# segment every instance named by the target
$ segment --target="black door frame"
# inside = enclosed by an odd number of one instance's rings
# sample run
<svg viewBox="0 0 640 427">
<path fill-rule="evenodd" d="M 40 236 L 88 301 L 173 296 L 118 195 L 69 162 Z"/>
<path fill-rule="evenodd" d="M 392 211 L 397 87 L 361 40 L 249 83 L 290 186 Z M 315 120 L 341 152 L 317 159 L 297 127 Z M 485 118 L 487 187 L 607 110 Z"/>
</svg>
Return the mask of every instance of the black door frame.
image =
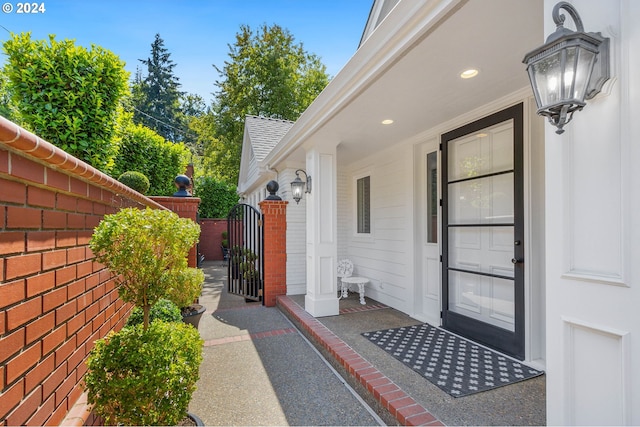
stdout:
<svg viewBox="0 0 640 427">
<path fill-rule="evenodd" d="M 441 135 L 442 217 L 442 322 L 443 328 L 483 344 L 519 359 L 524 360 L 525 350 L 524 252 L 524 198 L 523 143 L 524 138 L 523 115 L 523 103 L 508 108 Z M 502 225 L 514 227 L 514 281 L 515 293 L 514 298 L 514 332 L 479 321 L 449 310 L 449 251 L 449 228 L 457 225 L 450 225 L 448 219 L 448 143 L 453 140 L 509 120 L 513 120 L 514 168 L 514 223 Z M 481 275 L 500 277 L 485 272 Z"/>
</svg>

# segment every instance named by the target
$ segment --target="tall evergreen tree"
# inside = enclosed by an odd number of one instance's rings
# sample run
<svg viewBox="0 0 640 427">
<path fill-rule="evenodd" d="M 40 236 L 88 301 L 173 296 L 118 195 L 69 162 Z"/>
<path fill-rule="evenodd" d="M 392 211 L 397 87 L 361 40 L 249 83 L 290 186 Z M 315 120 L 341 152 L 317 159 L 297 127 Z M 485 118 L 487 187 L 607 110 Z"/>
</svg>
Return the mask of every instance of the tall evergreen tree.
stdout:
<svg viewBox="0 0 640 427">
<path fill-rule="evenodd" d="M 182 118 L 180 112 L 180 100 L 183 94 L 180 90 L 179 78 L 174 75 L 174 68 L 176 64 L 170 59 L 170 54 L 164 46 L 164 41 L 157 33 L 152 44 L 150 58 L 138 60 L 147 67 L 147 74 L 143 79 L 142 74 L 138 69 L 132 88 L 134 111 L 134 122 L 142 124 L 154 130 L 166 139 L 175 142 L 184 140 Z"/>
<path fill-rule="evenodd" d="M 247 26 L 241 26 L 234 45 L 229 45 L 229 59 L 221 69 L 213 65 L 223 78 L 215 83 L 219 90 L 216 94 L 214 109 L 215 125 L 218 138 L 211 141 L 205 151 L 211 158 L 211 163 L 216 164 L 220 175 L 231 182 L 237 182 L 245 116 L 249 114 L 295 121 L 330 81 L 325 67 L 317 56 L 306 52 L 301 43 L 297 44 L 289 31 L 277 25 L 270 26 L 264 25 L 255 33 Z"/>
</svg>

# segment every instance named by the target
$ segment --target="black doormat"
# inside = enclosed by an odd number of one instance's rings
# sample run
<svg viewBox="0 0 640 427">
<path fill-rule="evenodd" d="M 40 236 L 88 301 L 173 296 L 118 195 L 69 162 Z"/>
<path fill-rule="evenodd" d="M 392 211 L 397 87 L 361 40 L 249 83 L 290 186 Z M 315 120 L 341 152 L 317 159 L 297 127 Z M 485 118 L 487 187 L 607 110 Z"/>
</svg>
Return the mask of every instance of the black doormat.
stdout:
<svg viewBox="0 0 640 427">
<path fill-rule="evenodd" d="M 362 335 L 394 357 L 423 376 L 444 391 L 455 397 L 461 397 L 511 384 L 542 375 L 542 371 L 536 370 L 505 356 L 428 324 L 421 324 L 412 326 L 362 333 Z"/>
</svg>

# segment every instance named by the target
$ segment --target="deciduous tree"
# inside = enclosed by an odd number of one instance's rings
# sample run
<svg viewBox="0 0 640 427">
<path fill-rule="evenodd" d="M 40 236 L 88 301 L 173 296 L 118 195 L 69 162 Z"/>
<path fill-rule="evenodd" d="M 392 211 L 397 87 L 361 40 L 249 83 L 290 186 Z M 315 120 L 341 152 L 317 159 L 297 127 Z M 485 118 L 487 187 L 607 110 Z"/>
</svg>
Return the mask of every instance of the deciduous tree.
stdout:
<svg viewBox="0 0 640 427">
<path fill-rule="evenodd" d="M 212 156 L 210 161 L 218 166 L 219 175 L 231 182 L 237 183 L 245 116 L 254 115 L 291 120 L 295 121 L 328 83 L 329 79 L 325 67 L 318 56 L 305 52 L 302 43 L 296 43 L 292 34 L 278 25 L 269 26 L 264 25 L 255 33 L 247 26 L 242 26 L 237 34 L 235 43 L 229 46 L 229 59 L 222 68 L 213 65 L 223 78 L 215 83 L 219 90 L 215 95 L 214 112 L 217 138 L 209 142 L 210 146 L 205 148 L 207 156 Z"/>
</svg>

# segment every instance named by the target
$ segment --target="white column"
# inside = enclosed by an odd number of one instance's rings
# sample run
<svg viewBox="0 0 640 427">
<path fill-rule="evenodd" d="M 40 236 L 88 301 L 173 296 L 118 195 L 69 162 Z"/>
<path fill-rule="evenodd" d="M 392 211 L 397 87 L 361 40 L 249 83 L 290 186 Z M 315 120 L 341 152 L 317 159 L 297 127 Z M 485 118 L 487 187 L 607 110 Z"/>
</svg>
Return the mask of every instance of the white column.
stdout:
<svg viewBox="0 0 640 427">
<path fill-rule="evenodd" d="M 337 296 L 337 277 L 336 268 L 337 248 L 337 199 L 336 176 L 336 146 L 330 147 L 315 147 L 307 152 L 306 159 L 306 171 L 312 179 L 312 190 L 310 194 L 306 194 L 307 242 L 306 256 L 307 276 L 307 292 L 305 298 L 305 310 L 315 317 L 339 315 L 339 300 Z"/>
</svg>

